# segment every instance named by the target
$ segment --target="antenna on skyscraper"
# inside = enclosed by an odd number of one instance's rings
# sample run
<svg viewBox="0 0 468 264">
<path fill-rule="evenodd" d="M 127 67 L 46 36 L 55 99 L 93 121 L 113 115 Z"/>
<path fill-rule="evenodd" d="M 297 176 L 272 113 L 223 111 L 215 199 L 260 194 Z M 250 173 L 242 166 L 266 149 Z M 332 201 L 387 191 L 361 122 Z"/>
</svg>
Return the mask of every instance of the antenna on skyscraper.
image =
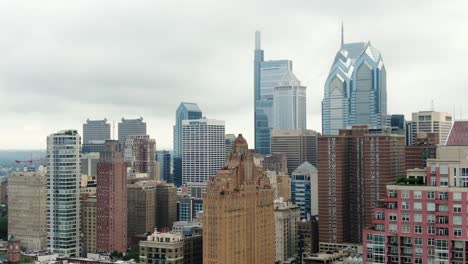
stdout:
<svg viewBox="0 0 468 264">
<path fill-rule="evenodd" d="M 115 122 L 113 119 L 112 124 L 112 140 L 116 139 L 115 138 Z"/>
<path fill-rule="evenodd" d="M 341 31 L 341 48 L 343 47 L 344 43 L 344 24 L 342 20 Z"/>
<path fill-rule="evenodd" d="M 434 99 L 432 99 L 431 102 L 431 111 L 435 111 Z"/>
<path fill-rule="evenodd" d="M 257 30 L 255 33 L 255 50 L 260 50 L 261 48 L 261 32 Z"/>
</svg>

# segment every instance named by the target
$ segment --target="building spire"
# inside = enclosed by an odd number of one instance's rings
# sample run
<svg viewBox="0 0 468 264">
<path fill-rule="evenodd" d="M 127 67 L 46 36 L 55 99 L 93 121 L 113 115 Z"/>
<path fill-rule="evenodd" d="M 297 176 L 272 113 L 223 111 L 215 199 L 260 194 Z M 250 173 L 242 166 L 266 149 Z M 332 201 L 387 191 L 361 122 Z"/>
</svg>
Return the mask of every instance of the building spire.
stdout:
<svg viewBox="0 0 468 264">
<path fill-rule="evenodd" d="M 255 34 L 255 50 L 260 50 L 261 48 L 261 33 L 260 31 L 256 31 Z"/>
<path fill-rule="evenodd" d="M 341 31 L 341 48 L 343 47 L 344 43 L 344 24 L 342 20 Z"/>
</svg>

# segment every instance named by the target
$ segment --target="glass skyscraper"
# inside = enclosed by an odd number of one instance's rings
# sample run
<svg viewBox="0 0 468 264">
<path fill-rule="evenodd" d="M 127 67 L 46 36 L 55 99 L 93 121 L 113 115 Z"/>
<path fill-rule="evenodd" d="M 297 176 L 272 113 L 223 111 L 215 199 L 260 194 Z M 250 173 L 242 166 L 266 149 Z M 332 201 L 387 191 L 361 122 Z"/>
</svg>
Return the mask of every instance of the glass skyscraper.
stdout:
<svg viewBox="0 0 468 264">
<path fill-rule="evenodd" d="M 300 82 L 291 71 L 289 75 L 284 78 L 279 85 L 274 88 L 273 103 L 273 129 L 288 130 L 302 130 L 306 129 L 306 86 L 301 86 Z"/>
<path fill-rule="evenodd" d="M 198 106 L 198 105 L 194 103 L 182 102 L 179 106 L 176 111 L 176 123 L 174 127 L 173 146 L 174 144 L 173 155 L 173 163 L 174 183 L 178 186 L 182 186 L 182 121 L 187 120 L 202 119 L 202 112 Z"/>
<path fill-rule="evenodd" d="M 254 117 L 255 127 L 255 149 L 257 153 L 264 154 L 270 154 L 270 136 L 273 125 L 273 98 L 274 88 L 280 84 L 281 80 L 291 72 L 292 72 L 292 61 L 288 60 L 280 60 L 264 61 L 264 52 L 261 48 L 260 32 L 256 30 L 255 35 L 254 68 L 254 95 L 255 113 Z"/>
<path fill-rule="evenodd" d="M 350 43 L 344 44 L 342 34 L 342 42 L 341 47 L 336 55 L 325 85 L 325 89 L 324 98 L 322 102 L 322 131 L 324 135 L 337 135 L 340 129 L 346 128 L 353 125 L 366 125 L 375 126 L 386 125 L 387 121 L 387 103 L 386 80 L 386 72 L 381 53 L 369 42 Z"/>
</svg>

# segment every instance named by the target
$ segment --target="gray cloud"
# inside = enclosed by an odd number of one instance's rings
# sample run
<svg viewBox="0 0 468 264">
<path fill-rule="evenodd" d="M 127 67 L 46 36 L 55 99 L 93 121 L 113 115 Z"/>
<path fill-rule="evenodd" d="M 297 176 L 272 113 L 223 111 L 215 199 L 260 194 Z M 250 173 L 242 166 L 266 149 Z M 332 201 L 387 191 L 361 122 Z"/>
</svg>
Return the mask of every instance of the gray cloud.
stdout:
<svg viewBox="0 0 468 264">
<path fill-rule="evenodd" d="M 212 1 L 139 1 L 71 1 L 48 0 L 38 2 L 20 1 L 5 1 L 0 3 L 0 113 L 2 119 L 0 130 L 0 148 L 44 148 L 46 134 L 62 128 L 80 128 L 85 119 L 106 117 L 117 122 L 122 116 L 133 117 L 143 116 L 148 123 L 150 134 L 157 139 L 159 148 L 170 148 L 172 144 L 172 128 L 176 106 L 182 101 L 198 102 L 207 117 L 226 120 L 228 132 L 242 133 L 253 143 L 253 93 L 252 89 L 253 33 L 257 28 L 263 31 L 262 44 L 267 59 L 292 58 L 296 74 L 308 88 L 308 124 L 311 129 L 321 130 L 320 104 L 323 94 L 323 84 L 339 44 L 339 31 L 341 20 L 345 21 L 345 41 L 372 41 L 383 54 L 388 74 L 389 111 L 408 115 L 413 111 L 429 108 L 430 102 L 434 98 L 437 110 L 452 111 L 454 105 L 461 106 L 467 94 L 462 78 L 466 73 L 464 65 L 468 58 L 464 28 L 468 19 L 464 14 L 468 4 L 463 1 L 452 1 L 450 5 L 443 1 L 312 1 L 308 0 L 282 1 Z"/>
</svg>

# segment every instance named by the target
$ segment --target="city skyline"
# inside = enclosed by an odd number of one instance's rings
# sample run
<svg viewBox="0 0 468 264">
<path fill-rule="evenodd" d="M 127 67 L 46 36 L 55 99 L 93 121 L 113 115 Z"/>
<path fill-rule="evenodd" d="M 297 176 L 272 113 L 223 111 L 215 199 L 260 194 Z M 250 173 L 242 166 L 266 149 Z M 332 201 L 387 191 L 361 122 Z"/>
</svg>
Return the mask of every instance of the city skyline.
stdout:
<svg viewBox="0 0 468 264">
<path fill-rule="evenodd" d="M 0 28 L 0 34 L 8 35 L 0 50 L 1 61 L 0 96 L 2 106 L 0 114 L 9 125 L 2 128 L 1 149 L 45 149 L 45 136 L 64 128 L 76 129 L 82 135 L 81 126 L 86 120 L 107 118 L 110 125 L 114 120 L 116 128 L 121 117 L 136 118 L 143 116 L 148 125 L 148 134 L 157 140 L 157 149 L 172 149 L 172 128 L 175 110 L 180 101 L 196 102 L 210 118 L 226 120 L 226 133 L 243 133 L 249 142 L 253 142 L 253 75 L 252 68 L 255 30 L 262 30 L 262 45 L 267 59 L 291 59 L 294 64 L 294 70 L 304 86 L 308 86 L 307 113 L 308 129 L 321 130 L 321 116 L 320 103 L 323 98 L 323 88 L 332 59 L 340 45 L 340 25 L 344 19 L 346 42 L 371 41 L 384 55 L 387 72 L 388 114 L 404 113 L 408 121 L 412 112 L 431 109 L 431 100 L 435 99 L 435 110 L 452 113 L 455 107 L 455 120 L 460 119 L 463 102 L 463 81 L 451 76 L 463 74 L 463 67 L 459 67 L 468 57 L 463 44 L 462 25 L 468 20 L 462 15 L 466 4 L 461 1 L 454 1 L 449 8 L 442 2 L 404 4 L 362 2 L 359 9 L 348 3 L 342 3 L 338 11 L 333 3 L 300 2 L 294 7 L 273 3 L 267 7 L 259 3 L 240 2 L 231 5 L 215 4 L 208 10 L 190 11 L 191 3 L 182 11 L 169 4 L 138 1 L 131 4 L 111 5 L 88 12 L 89 8 L 102 7 L 101 3 L 92 6 L 86 1 L 69 5 L 53 1 L 48 4 L 37 5 L 34 13 L 14 3 L 0 3 L 4 23 Z M 229 14 L 212 17 L 217 23 L 200 18 L 219 13 L 227 8 L 233 9 Z M 29 19 L 38 23 L 15 24 L 23 14 L 31 15 Z M 174 26 L 171 31 L 158 23 L 159 19 L 168 19 Z M 177 11 L 187 18 L 184 22 L 173 20 Z M 277 19 L 270 14 L 283 9 L 283 19 Z M 50 16 L 58 7 L 63 11 L 62 15 Z M 245 22 L 238 23 L 239 14 L 246 14 Z M 110 13 L 114 14 L 116 23 L 106 23 L 111 17 Z M 386 9 L 384 17 L 374 9 Z M 132 9 L 131 13 L 124 12 L 128 8 Z"/>
</svg>

